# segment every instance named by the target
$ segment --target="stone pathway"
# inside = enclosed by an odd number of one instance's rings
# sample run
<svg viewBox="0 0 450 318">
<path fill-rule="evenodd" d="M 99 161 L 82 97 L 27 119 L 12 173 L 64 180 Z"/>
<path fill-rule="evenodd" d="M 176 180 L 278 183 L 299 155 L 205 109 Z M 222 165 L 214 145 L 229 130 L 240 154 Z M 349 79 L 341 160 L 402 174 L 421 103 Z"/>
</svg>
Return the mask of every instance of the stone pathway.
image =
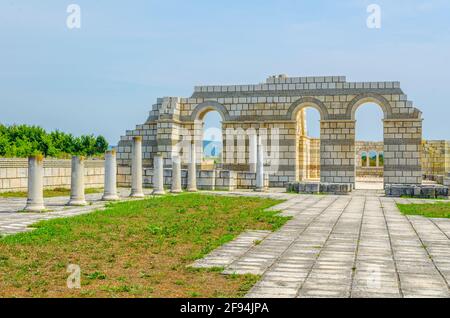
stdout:
<svg viewBox="0 0 450 318">
<path fill-rule="evenodd" d="M 209 259 L 214 267 L 225 266 L 225 273 L 254 274 L 263 275 L 261 279 L 248 294 L 249 298 L 270 297 L 352 297 L 356 298 L 371 297 L 450 297 L 450 219 L 431 219 L 415 216 L 405 217 L 398 210 L 395 203 L 426 203 L 431 201 L 408 199 L 397 199 L 382 197 L 379 191 L 356 191 L 352 196 L 329 196 L 278 194 L 264 194 L 270 197 L 287 199 L 287 201 L 272 208 L 294 218 L 278 231 L 270 234 L 260 243 L 249 246 L 250 239 L 246 232 L 234 242 L 222 247 L 193 266 L 208 267 Z M 247 242 L 246 248 L 237 249 L 232 247 L 243 240 Z"/>
</svg>

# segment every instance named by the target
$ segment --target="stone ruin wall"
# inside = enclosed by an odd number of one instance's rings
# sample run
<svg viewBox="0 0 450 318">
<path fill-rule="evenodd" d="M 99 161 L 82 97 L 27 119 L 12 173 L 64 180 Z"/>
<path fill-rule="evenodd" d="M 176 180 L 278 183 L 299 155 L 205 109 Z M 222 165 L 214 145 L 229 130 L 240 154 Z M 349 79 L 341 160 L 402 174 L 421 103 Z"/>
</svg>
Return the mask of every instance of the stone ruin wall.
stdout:
<svg viewBox="0 0 450 318">
<path fill-rule="evenodd" d="M 0 158 L 0 192 L 12 192 L 27 191 L 28 183 L 28 159 L 16 158 Z M 44 189 L 66 188 L 69 189 L 71 185 L 71 160 L 53 159 L 44 159 Z M 85 165 L 85 183 L 87 188 L 102 188 L 104 185 L 104 160 L 86 160 Z"/>
<path fill-rule="evenodd" d="M 443 183 L 443 178 L 448 176 L 450 172 L 450 141 L 440 140 L 424 140 L 422 144 L 422 160 L 423 174 L 425 178 L 430 180 L 437 181 L 440 183 Z"/>
<path fill-rule="evenodd" d="M 158 152 L 163 154 L 166 167 L 170 167 L 172 152 L 188 130 L 198 141 L 201 136 L 195 123 L 209 110 L 216 110 L 222 115 L 224 133 L 228 128 L 235 131 L 251 129 L 274 128 L 279 129 L 279 159 L 276 171 L 268 171 L 271 186 L 282 186 L 300 179 L 299 155 L 298 119 L 298 114 L 306 107 L 315 107 L 321 115 L 320 164 L 320 181 L 326 183 L 355 183 L 355 121 L 354 114 L 358 106 L 367 102 L 377 103 L 384 111 L 384 154 L 385 158 L 384 177 L 385 184 L 420 184 L 422 180 L 422 172 L 420 156 L 422 137 L 422 125 L 421 112 L 414 107 L 402 90 L 399 82 L 347 82 L 345 78 L 340 76 L 326 77 L 296 77 L 278 76 L 268 78 L 266 82 L 254 85 L 195 86 L 194 94 L 188 98 L 168 97 L 158 99 L 145 123 L 126 133 L 121 139 L 118 146 L 119 182 L 123 185 L 128 184 L 132 136 L 143 136 L 143 149 L 144 167 L 152 168 L 152 157 Z M 237 161 L 230 164 L 224 164 L 223 169 L 238 171 L 249 171 L 249 151 L 238 151 L 231 141 L 224 139 L 224 157 L 235 157 Z M 270 152 L 266 152 L 266 166 L 271 164 Z M 197 158 L 201 158 L 201 143 L 198 142 Z M 270 136 L 264 141 L 270 143 Z"/>
<path fill-rule="evenodd" d="M 378 160 L 378 166 L 367 166 L 367 161 L 365 165 L 363 165 L 362 155 L 365 153 L 368 159 L 370 152 L 374 151 L 379 155 L 384 153 L 384 146 L 383 142 L 360 141 L 356 141 L 356 149 L 355 153 L 356 155 L 355 161 L 356 159 L 356 174 L 357 178 L 365 179 L 370 178 L 383 178 L 384 168 Z"/>
</svg>

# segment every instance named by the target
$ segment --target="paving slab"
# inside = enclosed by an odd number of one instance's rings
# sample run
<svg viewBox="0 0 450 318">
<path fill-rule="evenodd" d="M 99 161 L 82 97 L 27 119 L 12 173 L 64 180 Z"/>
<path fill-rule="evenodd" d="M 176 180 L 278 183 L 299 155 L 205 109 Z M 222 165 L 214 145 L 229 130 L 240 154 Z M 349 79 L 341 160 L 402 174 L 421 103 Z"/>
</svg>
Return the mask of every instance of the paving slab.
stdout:
<svg viewBox="0 0 450 318">
<path fill-rule="evenodd" d="M 404 216 L 399 211 L 395 203 L 427 203 L 435 201 L 384 197 L 381 191 L 359 190 L 349 196 L 337 196 L 262 194 L 266 197 L 273 197 L 288 200 L 271 209 L 293 217 L 279 231 L 270 234 L 258 245 L 252 247 L 226 267 L 224 273 L 250 273 L 262 275 L 261 279 L 249 292 L 246 297 L 298 298 L 403 298 L 450 297 L 450 219 L 430 219 L 418 216 Z M 253 196 L 258 194 L 248 193 Z"/>
</svg>

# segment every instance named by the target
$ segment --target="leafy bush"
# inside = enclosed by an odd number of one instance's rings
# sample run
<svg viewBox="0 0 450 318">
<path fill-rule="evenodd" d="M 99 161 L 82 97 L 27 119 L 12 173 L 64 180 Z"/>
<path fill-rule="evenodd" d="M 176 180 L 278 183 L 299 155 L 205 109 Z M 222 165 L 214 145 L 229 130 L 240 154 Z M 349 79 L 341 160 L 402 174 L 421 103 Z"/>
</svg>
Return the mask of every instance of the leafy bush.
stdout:
<svg viewBox="0 0 450 318">
<path fill-rule="evenodd" d="M 18 125 L 6 126 L 0 124 L 0 157 L 25 157 L 36 154 L 41 154 L 47 157 L 63 158 L 67 158 L 73 155 L 96 156 L 102 156 L 108 147 L 108 143 L 103 136 L 85 135 L 78 137 L 57 130 L 52 132 L 48 133 L 42 128 L 37 126 Z"/>
</svg>

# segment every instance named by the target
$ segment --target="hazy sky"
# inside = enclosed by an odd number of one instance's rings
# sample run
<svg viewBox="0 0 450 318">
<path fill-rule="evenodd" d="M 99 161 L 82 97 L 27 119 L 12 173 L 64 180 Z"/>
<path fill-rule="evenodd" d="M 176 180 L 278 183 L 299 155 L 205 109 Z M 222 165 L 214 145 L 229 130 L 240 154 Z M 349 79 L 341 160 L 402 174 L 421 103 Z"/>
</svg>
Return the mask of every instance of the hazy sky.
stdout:
<svg viewBox="0 0 450 318">
<path fill-rule="evenodd" d="M 190 96 L 194 85 L 209 84 L 260 83 L 270 75 L 284 73 L 292 76 L 313 75 L 345 75 L 349 81 L 371 81 L 398 80 L 409 97 L 424 113 L 424 137 L 432 139 L 450 139 L 448 94 L 450 79 L 450 0 L 400 0 L 297 1 L 291 0 L 166 0 L 162 1 L 60 0 L 0 0 L 0 122 L 8 124 L 17 123 L 37 124 L 49 129 L 59 129 L 77 134 L 86 133 L 104 134 L 113 145 L 120 135 L 145 120 L 152 104 L 160 96 Z M 359 139 L 378 139 L 381 134 L 380 118 L 374 119 L 379 110 L 365 111 L 361 110 L 358 120 Z M 380 4 L 382 11 L 382 28 L 378 30 L 366 28 L 367 6 L 371 3 Z M 71 2 L 81 6 L 81 29 L 69 30 L 66 25 L 67 7 Z"/>
</svg>

